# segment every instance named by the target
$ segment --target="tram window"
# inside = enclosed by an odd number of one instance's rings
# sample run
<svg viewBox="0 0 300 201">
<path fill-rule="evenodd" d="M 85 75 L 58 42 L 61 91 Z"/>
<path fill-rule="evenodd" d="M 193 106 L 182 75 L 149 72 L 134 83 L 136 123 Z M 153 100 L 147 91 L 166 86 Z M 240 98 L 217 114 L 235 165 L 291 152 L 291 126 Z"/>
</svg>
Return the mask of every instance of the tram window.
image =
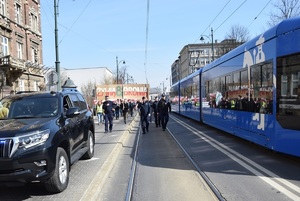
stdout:
<svg viewBox="0 0 300 201">
<path fill-rule="evenodd" d="M 251 69 L 251 79 L 252 83 L 251 83 L 254 90 L 255 91 L 260 89 L 258 88 L 260 88 L 262 84 L 261 83 L 261 66 L 253 66 Z"/>
<path fill-rule="evenodd" d="M 287 129 L 300 130 L 300 123 L 299 125 L 300 117 L 300 54 L 295 55 L 279 58 L 277 60 L 277 74 L 276 78 L 277 82 L 276 113 L 278 114 L 276 116 L 277 120 L 282 127 Z"/>
<path fill-rule="evenodd" d="M 225 75 L 226 89 L 227 90 L 234 90 L 232 89 L 233 85 L 232 79 L 231 75 L 227 75 L 226 77 Z"/>
<path fill-rule="evenodd" d="M 272 76 L 273 78 L 272 64 L 270 63 L 268 64 L 264 64 L 262 67 L 262 86 L 265 87 L 272 87 Z"/>
<path fill-rule="evenodd" d="M 289 96 L 288 93 L 288 79 L 287 75 L 281 75 L 281 96 Z"/>
<path fill-rule="evenodd" d="M 298 85 L 300 88 L 300 71 L 298 72 L 297 72 L 293 74 L 292 73 L 291 86 L 291 96 L 296 97 L 298 96 L 298 90 L 299 92 Z"/>
<path fill-rule="evenodd" d="M 233 74 L 233 79 L 234 89 L 232 90 L 240 90 L 240 72 L 237 72 Z"/>
<path fill-rule="evenodd" d="M 248 89 L 248 75 L 247 70 L 245 70 L 241 72 L 241 89 Z"/>
<path fill-rule="evenodd" d="M 221 77 L 220 86 L 220 91 L 223 96 L 225 95 L 226 87 L 225 76 L 223 77 Z"/>
</svg>

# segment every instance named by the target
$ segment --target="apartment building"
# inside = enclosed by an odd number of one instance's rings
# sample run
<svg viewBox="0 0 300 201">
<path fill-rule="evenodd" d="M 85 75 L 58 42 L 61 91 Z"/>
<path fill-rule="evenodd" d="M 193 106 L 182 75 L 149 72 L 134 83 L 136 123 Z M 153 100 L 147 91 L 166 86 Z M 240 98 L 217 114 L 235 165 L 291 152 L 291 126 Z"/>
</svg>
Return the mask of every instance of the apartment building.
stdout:
<svg viewBox="0 0 300 201">
<path fill-rule="evenodd" d="M 40 0 L 0 0 L 0 80 L 0 98 L 7 95 L 20 91 L 38 91 L 41 89 L 45 88 L 44 79 L 44 74 L 47 69 L 42 64 L 42 42 L 41 25 L 40 4 Z"/>
<path fill-rule="evenodd" d="M 242 44 L 242 42 L 238 42 L 234 39 L 226 39 L 220 42 L 216 41 L 215 40 L 213 44 L 211 43 L 189 44 L 184 46 L 179 53 L 179 57 L 174 62 L 171 66 L 172 84 L 174 84 L 183 78 L 187 76 L 215 60 Z"/>
</svg>

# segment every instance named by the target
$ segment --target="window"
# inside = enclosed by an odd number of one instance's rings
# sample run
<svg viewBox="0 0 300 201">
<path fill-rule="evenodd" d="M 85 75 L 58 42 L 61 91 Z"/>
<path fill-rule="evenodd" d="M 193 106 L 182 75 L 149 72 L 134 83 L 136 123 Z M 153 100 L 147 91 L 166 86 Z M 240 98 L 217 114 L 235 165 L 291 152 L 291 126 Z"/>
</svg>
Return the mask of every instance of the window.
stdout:
<svg viewBox="0 0 300 201">
<path fill-rule="evenodd" d="M 262 87 L 268 87 L 272 86 L 273 75 L 272 64 L 268 63 L 270 64 L 266 64 L 262 65 Z"/>
<path fill-rule="evenodd" d="M 33 81 L 33 90 L 35 91 L 39 91 L 38 88 L 38 82 L 37 81 Z"/>
<path fill-rule="evenodd" d="M 25 91 L 25 87 L 24 80 L 19 80 L 19 91 Z"/>
<path fill-rule="evenodd" d="M 277 120 L 283 128 L 289 129 L 300 130 L 300 126 L 299 122 L 300 118 L 300 82 L 299 78 L 300 72 L 300 54 L 296 55 L 288 56 L 277 59 L 277 74 L 276 78 L 277 82 L 277 93 L 276 101 L 277 101 L 276 105 L 277 111 L 276 110 L 277 115 L 276 116 Z"/>
<path fill-rule="evenodd" d="M 240 90 L 240 72 L 237 72 L 233 74 L 233 90 Z"/>
<path fill-rule="evenodd" d="M 2 37 L 2 46 L 3 56 L 5 56 L 9 55 L 9 47 L 8 42 L 9 44 L 9 39 L 5 37 Z"/>
<path fill-rule="evenodd" d="M 297 97 L 298 95 L 298 86 L 300 86 L 300 82 L 299 78 L 300 74 L 300 70 L 299 72 L 295 73 L 292 74 L 291 83 L 291 96 L 293 97 Z"/>
<path fill-rule="evenodd" d="M 226 75 L 228 76 L 225 76 L 226 87 L 226 91 L 234 89 L 233 88 L 233 83 L 232 76 L 230 75 Z"/>
<path fill-rule="evenodd" d="M 15 5 L 16 11 L 16 23 L 21 24 L 21 6 L 18 4 Z"/>
<path fill-rule="evenodd" d="M 35 48 L 31 48 L 31 61 L 35 63 L 38 61 L 37 58 L 37 52 Z"/>
<path fill-rule="evenodd" d="M 23 44 L 22 44 L 18 42 L 17 43 L 17 58 L 19 59 L 23 59 Z"/>
<path fill-rule="evenodd" d="M 37 32 L 38 30 L 38 23 L 37 16 L 32 13 L 30 16 L 31 20 L 31 27 L 32 31 L 33 31 Z"/>
<path fill-rule="evenodd" d="M 281 94 L 279 95 L 283 96 L 287 96 L 289 95 L 288 92 L 288 80 L 287 75 L 281 75 Z"/>
<path fill-rule="evenodd" d="M 6 0 L 0 0 L 0 14 L 6 16 Z"/>
<path fill-rule="evenodd" d="M 248 75 L 247 70 L 245 70 L 241 72 L 241 89 L 248 89 Z"/>
</svg>

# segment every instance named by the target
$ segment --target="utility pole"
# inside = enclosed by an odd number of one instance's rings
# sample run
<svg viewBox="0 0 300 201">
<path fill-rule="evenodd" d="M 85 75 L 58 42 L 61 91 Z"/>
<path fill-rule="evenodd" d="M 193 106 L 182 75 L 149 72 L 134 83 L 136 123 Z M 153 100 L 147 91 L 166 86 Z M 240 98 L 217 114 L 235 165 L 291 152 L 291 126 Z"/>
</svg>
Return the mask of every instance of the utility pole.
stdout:
<svg viewBox="0 0 300 201">
<path fill-rule="evenodd" d="M 61 86 L 60 71 L 60 66 L 59 55 L 58 40 L 58 36 L 57 19 L 57 14 L 58 16 L 57 12 L 58 6 L 56 2 L 58 0 L 54 0 L 54 9 L 55 25 L 55 45 L 56 59 L 55 63 L 57 76 L 58 79 L 57 84 L 57 91 L 60 91 L 61 90 Z"/>
</svg>

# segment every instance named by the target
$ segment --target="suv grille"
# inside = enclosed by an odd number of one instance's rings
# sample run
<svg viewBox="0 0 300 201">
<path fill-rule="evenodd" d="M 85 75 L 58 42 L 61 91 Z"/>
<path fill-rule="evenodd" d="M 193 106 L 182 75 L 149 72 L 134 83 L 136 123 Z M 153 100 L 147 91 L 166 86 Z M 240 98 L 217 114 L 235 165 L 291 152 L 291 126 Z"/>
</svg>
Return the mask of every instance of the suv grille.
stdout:
<svg viewBox="0 0 300 201">
<path fill-rule="evenodd" d="M 10 155 L 13 147 L 13 140 L 11 139 L 1 139 L 0 142 L 0 158 L 9 158 Z"/>
</svg>

